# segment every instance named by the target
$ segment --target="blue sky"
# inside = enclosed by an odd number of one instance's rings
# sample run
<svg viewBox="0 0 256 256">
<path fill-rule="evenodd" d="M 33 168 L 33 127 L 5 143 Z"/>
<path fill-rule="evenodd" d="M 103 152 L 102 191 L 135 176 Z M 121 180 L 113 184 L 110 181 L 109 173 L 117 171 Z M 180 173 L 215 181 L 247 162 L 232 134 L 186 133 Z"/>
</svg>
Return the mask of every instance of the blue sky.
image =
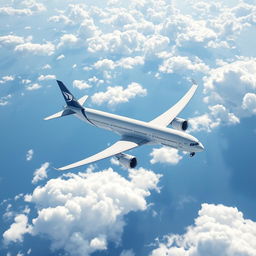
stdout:
<svg viewBox="0 0 256 256">
<path fill-rule="evenodd" d="M 0 175 L 1 255 L 11 256 L 40 255 L 112 255 L 123 256 L 146 255 L 156 256 L 163 255 L 181 256 L 204 255 L 256 255 L 255 178 L 254 146 L 256 129 L 256 93 L 255 18 L 256 12 L 255 1 L 216 1 L 212 4 L 205 1 L 117 1 L 73 1 L 26 0 L 22 1 L 2 1 L 0 5 L 0 46 L 1 61 L 0 68 L 1 171 Z M 71 116 L 46 122 L 42 119 L 60 110 L 65 104 L 54 79 L 62 80 L 78 98 L 86 94 L 91 95 L 86 106 L 142 120 L 149 121 L 173 105 L 189 89 L 191 76 L 198 81 L 199 87 L 194 97 L 181 116 L 190 120 L 189 132 L 202 141 L 206 150 L 192 158 L 182 152 L 159 146 L 146 146 L 130 151 L 139 158 L 137 170 L 126 170 L 106 159 L 91 166 L 86 166 L 65 174 L 57 172 L 54 168 L 82 159 L 101 150 L 118 139 L 117 135 L 88 125 Z"/>
</svg>

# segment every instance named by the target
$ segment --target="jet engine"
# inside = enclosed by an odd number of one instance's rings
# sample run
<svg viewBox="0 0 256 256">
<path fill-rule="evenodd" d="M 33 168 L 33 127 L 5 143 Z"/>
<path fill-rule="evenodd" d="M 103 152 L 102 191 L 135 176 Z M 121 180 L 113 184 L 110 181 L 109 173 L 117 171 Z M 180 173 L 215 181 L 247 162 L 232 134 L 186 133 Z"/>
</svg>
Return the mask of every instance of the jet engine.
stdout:
<svg viewBox="0 0 256 256">
<path fill-rule="evenodd" d="M 181 118 L 177 117 L 171 122 L 171 126 L 172 125 L 174 129 L 182 131 L 186 131 L 188 127 L 188 120 L 187 120 Z"/>
<path fill-rule="evenodd" d="M 115 156 L 121 165 L 127 168 L 135 168 L 137 165 L 137 160 L 135 156 L 130 155 L 122 153 L 119 154 Z"/>
</svg>

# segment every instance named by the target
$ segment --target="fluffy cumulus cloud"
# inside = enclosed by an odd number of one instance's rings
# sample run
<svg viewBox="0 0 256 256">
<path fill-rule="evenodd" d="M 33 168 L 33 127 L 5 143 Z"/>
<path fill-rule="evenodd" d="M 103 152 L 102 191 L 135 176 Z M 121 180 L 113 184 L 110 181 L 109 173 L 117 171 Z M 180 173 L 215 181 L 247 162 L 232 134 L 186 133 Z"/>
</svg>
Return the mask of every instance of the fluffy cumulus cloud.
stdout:
<svg viewBox="0 0 256 256">
<path fill-rule="evenodd" d="M 144 65 L 144 57 L 140 56 L 137 56 L 133 57 L 126 57 L 122 58 L 117 61 L 114 61 L 110 59 L 103 59 L 96 62 L 93 66 L 95 69 L 102 70 L 112 70 L 119 67 L 126 69 L 132 69 L 136 66 L 140 65 Z"/>
<path fill-rule="evenodd" d="M 166 147 L 163 147 L 159 148 L 154 148 L 150 154 L 150 156 L 153 158 L 149 161 L 153 164 L 158 163 L 165 163 L 175 165 L 179 163 L 179 162 L 182 158 L 182 156 L 178 154 L 178 150 L 173 148 Z"/>
<path fill-rule="evenodd" d="M 37 90 L 41 88 L 41 85 L 37 83 L 36 83 L 26 86 L 26 90 L 30 91 Z"/>
<path fill-rule="evenodd" d="M 0 36 L 0 44 L 2 45 L 9 46 L 7 45 L 12 45 L 23 44 L 25 41 L 23 37 L 12 35 L 6 35 L 4 36 Z"/>
<path fill-rule="evenodd" d="M 153 35 L 150 37 L 146 39 L 148 40 L 145 40 L 144 49 L 146 55 L 151 56 L 157 53 L 165 50 L 168 49 L 169 43 L 170 42 L 169 38 L 161 35 Z"/>
<path fill-rule="evenodd" d="M 254 256 L 256 253 L 256 223 L 248 219 L 244 218 L 242 213 L 237 208 L 220 205 L 206 204 L 205 202 L 200 210 L 196 219 L 194 225 L 188 227 L 186 232 L 182 235 L 167 235 L 165 238 L 165 242 L 161 242 L 158 248 L 152 251 L 151 256 L 160 256 L 164 255 L 173 256 L 199 256 L 212 255 L 227 256 L 225 255 L 234 256 L 240 255 L 247 256 Z"/>
<path fill-rule="evenodd" d="M 11 224 L 10 228 L 3 233 L 3 237 L 4 241 L 5 244 L 9 244 L 11 242 L 22 242 L 24 234 L 32 232 L 31 231 L 31 227 L 28 223 L 28 218 L 27 216 L 23 214 L 20 214 L 15 217 L 14 222 L 15 223 Z"/>
<path fill-rule="evenodd" d="M 75 47 L 79 40 L 78 39 L 75 35 L 71 34 L 64 34 L 60 39 L 60 43 L 58 44 L 58 48 L 63 46 L 70 47 Z"/>
<path fill-rule="evenodd" d="M 192 71 L 206 73 L 209 69 L 209 68 L 200 58 L 196 57 L 195 56 L 194 61 L 192 61 L 186 56 L 172 56 L 174 57 L 167 58 L 159 68 L 159 71 L 165 73 L 176 73 L 188 71 Z"/>
<path fill-rule="evenodd" d="M 100 105 L 104 103 L 108 103 L 109 105 L 113 106 L 117 104 L 127 102 L 131 99 L 137 96 L 144 96 L 147 94 L 147 90 L 140 85 L 140 84 L 134 82 L 130 84 L 129 84 L 127 88 L 125 88 L 121 86 L 112 87 L 108 87 L 106 91 L 104 92 L 95 93 L 92 97 L 92 102 L 98 105 Z"/>
<path fill-rule="evenodd" d="M 203 100 L 208 106 L 209 111 L 201 115 L 192 118 L 190 123 L 193 130 L 205 130 L 209 131 L 221 125 L 231 125 L 239 123 L 241 118 L 255 115 L 255 102 L 256 80 L 253 74 L 256 72 L 256 58 L 238 57 L 234 62 L 223 62 L 217 63 L 221 66 L 211 69 L 206 76 L 203 77 L 204 85 L 204 92 L 205 96 Z"/>
<path fill-rule="evenodd" d="M 159 190 L 157 186 L 160 176 L 151 171 L 141 168 L 137 170 L 129 171 L 129 179 L 124 178 L 110 168 L 100 172 L 93 172 L 74 174 L 67 174 L 56 179 L 49 180 L 44 186 L 40 186 L 35 189 L 32 194 L 26 196 L 26 200 L 35 204 L 38 209 L 38 214 L 32 221 L 32 225 L 27 230 L 27 221 L 23 221 L 23 226 L 21 234 L 28 232 L 34 235 L 40 235 L 47 236 L 51 241 L 51 246 L 53 250 L 63 249 L 72 255 L 85 256 L 90 254 L 98 250 L 106 250 L 108 241 L 119 243 L 123 229 L 125 224 L 124 215 L 132 211 L 142 211 L 147 209 L 146 197 L 150 196 L 150 190 Z M 17 239 L 21 239 L 19 235 Z"/>
<path fill-rule="evenodd" d="M 13 15 L 21 16 L 25 15 L 26 16 L 32 15 L 32 11 L 29 9 L 24 9 L 26 8 L 21 9 L 17 9 L 12 7 L 1 7 L 0 9 L 0 13 L 6 15 L 15 16 Z"/>
<path fill-rule="evenodd" d="M 247 110 L 254 114 L 256 114 L 256 94 L 254 93 L 246 93 L 243 98 L 242 107 L 242 108 Z"/>
<path fill-rule="evenodd" d="M 42 44 L 38 44 L 29 42 L 28 43 L 20 44 L 15 47 L 15 51 L 17 52 L 24 53 L 30 53 L 34 55 L 45 56 L 49 56 L 53 54 L 55 50 L 55 48 L 54 44 L 50 43 L 50 42 Z"/>
<path fill-rule="evenodd" d="M 74 80 L 73 83 L 73 87 L 75 87 L 81 90 L 90 88 L 91 87 L 86 81 L 82 80 Z"/>
<path fill-rule="evenodd" d="M 36 170 L 35 171 L 33 175 L 32 184 L 36 184 L 39 181 L 47 178 L 48 177 L 47 174 L 47 168 L 49 167 L 49 163 L 48 162 L 44 162 L 46 163 L 42 164 L 40 168 Z"/>
<path fill-rule="evenodd" d="M 49 80 L 53 80 L 57 78 L 56 77 L 55 75 L 40 75 L 38 78 L 39 81 Z"/>
<path fill-rule="evenodd" d="M 11 6 L 5 6 L 0 8 L 0 13 L 5 15 L 12 16 L 28 16 L 45 11 L 46 9 L 45 5 L 34 0 L 23 0 L 25 1 L 21 1 L 15 4 L 15 8 Z"/>
<path fill-rule="evenodd" d="M 132 53 L 141 51 L 142 48 L 146 39 L 143 34 L 139 33 L 138 31 L 134 30 L 123 31 L 115 30 L 115 31 L 98 36 L 87 39 L 89 52 L 93 53 L 96 52 L 107 52 L 115 54 L 130 54 Z"/>
<path fill-rule="evenodd" d="M 3 84 L 7 82 L 14 81 L 15 77 L 10 75 L 8 76 L 3 76 L 1 80 L 0 79 L 0 84 Z"/>
<path fill-rule="evenodd" d="M 23 5 L 28 8 L 33 12 L 41 12 L 46 11 L 46 8 L 44 4 L 42 3 L 40 3 L 35 0 L 24 0 L 23 2 L 22 0 L 22 5 Z"/>
<path fill-rule="evenodd" d="M 232 125 L 240 123 L 240 119 L 233 113 L 228 110 L 225 106 L 218 104 L 217 105 L 211 106 L 209 108 L 209 112 L 205 114 L 191 118 L 189 122 L 190 124 L 190 130 L 193 131 L 205 131 L 209 132 L 213 130 L 215 128 L 221 125 Z"/>
</svg>

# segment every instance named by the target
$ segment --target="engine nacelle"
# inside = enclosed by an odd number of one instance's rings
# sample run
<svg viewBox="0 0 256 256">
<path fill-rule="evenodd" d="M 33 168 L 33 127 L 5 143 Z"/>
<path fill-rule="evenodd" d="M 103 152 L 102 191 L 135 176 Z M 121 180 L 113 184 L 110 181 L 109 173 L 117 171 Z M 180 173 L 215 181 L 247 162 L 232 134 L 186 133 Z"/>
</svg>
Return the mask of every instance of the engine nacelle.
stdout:
<svg viewBox="0 0 256 256">
<path fill-rule="evenodd" d="M 177 117 L 171 122 L 171 126 L 172 125 L 174 129 L 182 131 L 186 131 L 188 127 L 188 120 L 187 120 L 181 118 Z"/>
<path fill-rule="evenodd" d="M 127 168 L 135 168 L 137 165 L 137 160 L 135 156 L 130 155 L 122 153 L 119 154 L 115 156 L 121 165 Z"/>
</svg>

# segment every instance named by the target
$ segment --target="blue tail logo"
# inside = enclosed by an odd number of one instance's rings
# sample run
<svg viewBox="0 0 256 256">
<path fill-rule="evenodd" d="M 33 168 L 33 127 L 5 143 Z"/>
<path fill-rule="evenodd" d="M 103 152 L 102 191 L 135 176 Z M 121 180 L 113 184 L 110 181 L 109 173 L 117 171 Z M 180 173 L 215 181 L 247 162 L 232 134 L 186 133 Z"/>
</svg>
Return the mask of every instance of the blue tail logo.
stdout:
<svg viewBox="0 0 256 256">
<path fill-rule="evenodd" d="M 63 92 L 63 94 L 67 102 L 69 102 L 73 100 L 73 96 L 70 94 L 66 92 Z"/>
<path fill-rule="evenodd" d="M 73 95 L 61 81 L 57 80 L 57 82 L 59 86 L 65 100 L 68 106 L 70 106 L 78 108 L 82 108 L 82 107 Z"/>
</svg>

